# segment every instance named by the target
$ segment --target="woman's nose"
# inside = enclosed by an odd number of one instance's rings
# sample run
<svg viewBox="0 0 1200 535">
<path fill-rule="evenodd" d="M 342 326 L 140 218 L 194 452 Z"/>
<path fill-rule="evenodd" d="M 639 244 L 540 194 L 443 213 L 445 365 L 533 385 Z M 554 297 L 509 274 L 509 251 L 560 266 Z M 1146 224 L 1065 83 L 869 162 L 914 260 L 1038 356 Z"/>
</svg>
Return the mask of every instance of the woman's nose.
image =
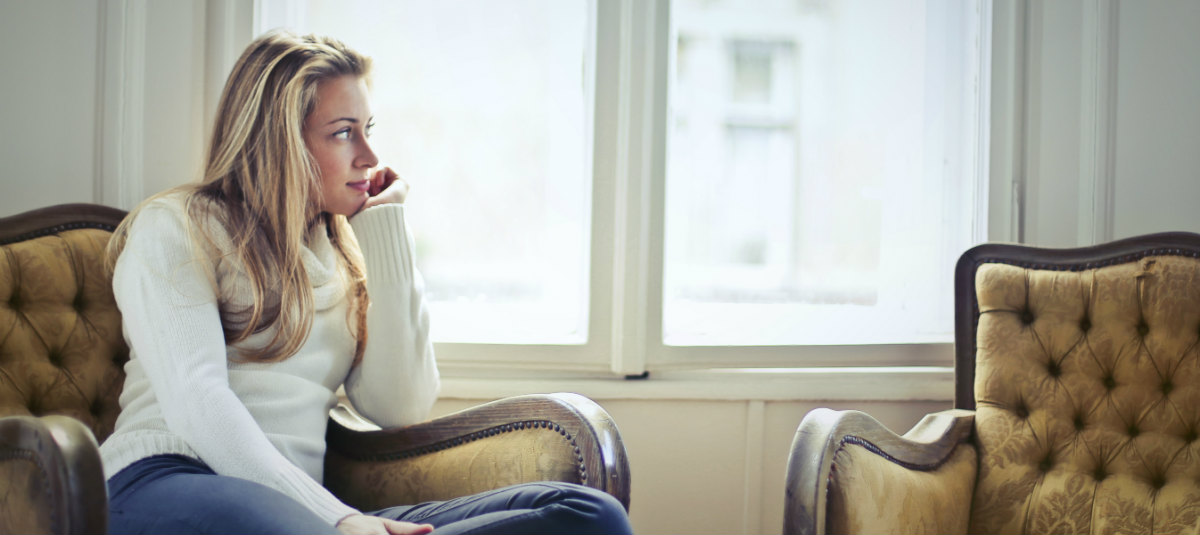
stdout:
<svg viewBox="0 0 1200 535">
<path fill-rule="evenodd" d="M 364 140 L 360 145 L 360 149 L 356 161 L 359 167 L 368 168 L 373 168 L 379 164 L 379 159 L 371 147 L 369 142 Z"/>
</svg>

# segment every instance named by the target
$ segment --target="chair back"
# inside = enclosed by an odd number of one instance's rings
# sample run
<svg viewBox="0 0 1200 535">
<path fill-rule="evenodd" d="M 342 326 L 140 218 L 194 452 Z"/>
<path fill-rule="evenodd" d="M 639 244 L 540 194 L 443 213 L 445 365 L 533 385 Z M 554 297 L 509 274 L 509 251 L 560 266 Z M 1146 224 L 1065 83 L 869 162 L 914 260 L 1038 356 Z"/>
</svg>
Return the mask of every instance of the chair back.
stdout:
<svg viewBox="0 0 1200 535">
<path fill-rule="evenodd" d="M 982 245 L 962 255 L 956 274 L 957 408 L 976 409 L 975 439 L 980 457 L 970 523 L 971 533 L 1176 533 L 1200 530 L 1200 234 L 1166 233 L 1132 238 L 1089 248 L 1050 250 L 1011 245 Z"/>
<path fill-rule="evenodd" d="M 70 204 L 50 207 L 0 219 L 0 416 L 29 415 L 66 415 L 85 423 L 101 443 L 112 431 L 120 409 L 118 399 L 124 380 L 123 364 L 128 360 L 128 349 L 123 338 L 121 317 L 113 298 L 110 275 L 105 266 L 105 248 L 113 231 L 126 214 L 114 208 L 87 204 Z"/>
</svg>

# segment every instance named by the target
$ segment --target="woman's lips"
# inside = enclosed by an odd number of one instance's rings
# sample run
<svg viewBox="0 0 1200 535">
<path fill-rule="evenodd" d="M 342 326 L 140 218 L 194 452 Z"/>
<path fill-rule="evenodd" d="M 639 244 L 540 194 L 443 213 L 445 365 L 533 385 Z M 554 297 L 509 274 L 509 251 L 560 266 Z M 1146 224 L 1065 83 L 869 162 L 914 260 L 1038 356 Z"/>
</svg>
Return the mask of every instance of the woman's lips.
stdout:
<svg viewBox="0 0 1200 535">
<path fill-rule="evenodd" d="M 368 192 L 371 183 L 367 180 L 358 181 L 348 182 L 347 186 L 358 191 L 363 192 Z"/>
</svg>

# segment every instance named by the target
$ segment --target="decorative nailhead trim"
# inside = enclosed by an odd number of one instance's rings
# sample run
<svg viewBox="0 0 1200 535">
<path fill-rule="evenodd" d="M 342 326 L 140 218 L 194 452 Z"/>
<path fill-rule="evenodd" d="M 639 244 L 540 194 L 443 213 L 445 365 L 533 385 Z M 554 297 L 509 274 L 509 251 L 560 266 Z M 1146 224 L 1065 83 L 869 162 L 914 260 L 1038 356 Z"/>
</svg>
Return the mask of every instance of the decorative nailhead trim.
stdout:
<svg viewBox="0 0 1200 535">
<path fill-rule="evenodd" d="M 66 223 L 22 234 L 12 238 L 0 240 L 0 245 L 6 245 L 19 242 L 56 234 L 71 230 L 86 229 L 98 229 L 111 232 L 115 230 L 116 226 L 98 222 L 82 221 Z"/>
<path fill-rule="evenodd" d="M 64 532 L 60 524 L 61 520 L 58 510 L 58 501 L 53 495 L 50 486 L 49 479 L 49 474 L 45 467 L 40 461 L 39 457 L 31 450 L 25 449 L 5 449 L 0 451 L 0 461 L 17 460 L 24 460 L 31 463 L 43 474 L 42 481 L 43 493 L 50 508 L 51 528 L 51 533 L 60 533 Z"/>
<path fill-rule="evenodd" d="M 374 462 L 382 462 L 400 460 L 434 453 L 482 439 L 504 433 L 527 429 L 550 429 L 560 434 L 569 444 L 573 449 L 576 460 L 577 475 L 582 483 L 587 483 L 588 477 L 583 457 L 576 438 L 569 433 L 565 427 L 548 420 L 528 420 L 505 424 L 477 431 L 461 436 L 417 448 L 387 454 L 375 455 L 351 456 L 355 460 Z"/>
</svg>

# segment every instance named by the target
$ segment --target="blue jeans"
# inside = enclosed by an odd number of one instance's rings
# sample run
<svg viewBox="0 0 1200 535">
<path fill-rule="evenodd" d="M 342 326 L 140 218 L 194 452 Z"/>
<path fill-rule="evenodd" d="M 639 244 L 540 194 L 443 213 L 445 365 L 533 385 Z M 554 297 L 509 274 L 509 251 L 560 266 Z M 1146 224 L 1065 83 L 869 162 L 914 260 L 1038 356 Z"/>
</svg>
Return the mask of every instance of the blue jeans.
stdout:
<svg viewBox="0 0 1200 535">
<path fill-rule="evenodd" d="M 180 455 L 162 455 L 142 459 L 109 478 L 109 533 L 183 533 L 340 534 L 337 530 L 296 501 L 273 489 L 244 479 L 217 475 L 202 462 Z M 415 523 L 428 523 L 435 526 L 435 534 L 468 533 L 578 533 L 615 534 L 632 533 L 628 518 L 619 501 L 601 491 L 569 483 L 543 482 L 522 484 L 446 501 L 394 507 L 366 514 Z"/>
</svg>

